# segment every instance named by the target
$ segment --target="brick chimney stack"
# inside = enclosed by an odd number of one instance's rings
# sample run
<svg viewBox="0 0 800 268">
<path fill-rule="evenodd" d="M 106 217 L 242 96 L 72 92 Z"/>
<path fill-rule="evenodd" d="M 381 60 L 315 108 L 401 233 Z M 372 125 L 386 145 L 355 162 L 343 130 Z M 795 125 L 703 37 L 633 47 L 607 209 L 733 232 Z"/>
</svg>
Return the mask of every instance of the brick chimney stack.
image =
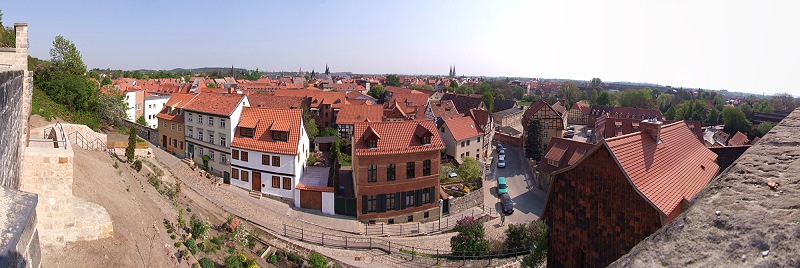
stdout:
<svg viewBox="0 0 800 268">
<path fill-rule="evenodd" d="M 642 121 L 640 125 L 642 129 L 642 131 L 647 132 L 657 143 L 661 142 L 660 138 L 660 134 L 662 123 L 655 118 L 651 118 L 653 119 L 646 119 Z"/>
</svg>

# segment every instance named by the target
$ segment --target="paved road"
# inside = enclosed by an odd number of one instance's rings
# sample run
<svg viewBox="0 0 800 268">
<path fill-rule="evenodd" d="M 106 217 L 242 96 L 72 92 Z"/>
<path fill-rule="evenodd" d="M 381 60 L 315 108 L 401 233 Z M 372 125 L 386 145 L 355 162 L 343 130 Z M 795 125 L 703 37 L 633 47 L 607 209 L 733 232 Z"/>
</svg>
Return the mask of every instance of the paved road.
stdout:
<svg viewBox="0 0 800 268">
<path fill-rule="evenodd" d="M 494 157 L 490 171 L 486 177 L 484 191 L 484 202 L 488 205 L 493 204 L 496 209 L 500 209 L 499 201 L 497 198 L 496 189 L 497 183 L 496 178 L 500 176 L 505 177 L 508 184 L 510 196 L 515 203 L 515 210 L 513 214 L 505 218 L 506 224 L 511 223 L 520 223 L 532 221 L 537 219 L 541 216 L 544 206 L 546 194 L 536 188 L 532 175 L 529 171 L 522 149 L 506 146 L 506 168 L 497 168 L 496 163 L 498 159 L 496 149 L 493 153 Z"/>
</svg>

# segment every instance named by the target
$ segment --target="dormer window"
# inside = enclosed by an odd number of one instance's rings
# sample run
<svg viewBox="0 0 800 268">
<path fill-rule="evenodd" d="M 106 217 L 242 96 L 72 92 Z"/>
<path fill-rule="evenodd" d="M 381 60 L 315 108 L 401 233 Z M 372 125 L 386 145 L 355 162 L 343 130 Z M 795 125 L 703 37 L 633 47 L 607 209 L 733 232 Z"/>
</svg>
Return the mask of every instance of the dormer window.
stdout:
<svg viewBox="0 0 800 268">
<path fill-rule="evenodd" d="M 288 132 L 282 131 L 272 131 L 273 136 L 273 140 L 282 141 L 288 141 Z"/>
<path fill-rule="evenodd" d="M 368 147 L 369 149 L 373 149 L 377 148 L 377 139 L 371 139 L 369 140 L 368 141 Z"/>
<path fill-rule="evenodd" d="M 252 128 L 239 127 L 240 136 L 246 137 L 253 138 L 254 134 L 254 129 Z"/>
</svg>

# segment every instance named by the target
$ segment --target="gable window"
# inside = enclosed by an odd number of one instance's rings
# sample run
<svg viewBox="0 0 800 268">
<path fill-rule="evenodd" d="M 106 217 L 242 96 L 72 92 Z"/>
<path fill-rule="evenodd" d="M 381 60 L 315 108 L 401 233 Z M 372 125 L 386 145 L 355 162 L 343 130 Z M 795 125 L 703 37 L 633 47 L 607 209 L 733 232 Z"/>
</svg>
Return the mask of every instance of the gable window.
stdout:
<svg viewBox="0 0 800 268">
<path fill-rule="evenodd" d="M 461 143 L 461 147 L 465 147 L 465 143 L 463 140 Z"/>
<path fill-rule="evenodd" d="M 208 120 L 208 124 L 209 126 L 213 126 L 213 117 L 211 117 L 209 116 Z"/>
<path fill-rule="evenodd" d="M 177 115 L 181 115 L 181 110 L 183 109 L 177 109 Z"/>
<path fill-rule="evenodd" d="M 427 176 L 431 175 L 431 160 L 424 160 L 423 163 L 423 176 Z"/>
<path fill-rule="evenodd" d="M 253 128 L 249 128 L 239 127 L 239 131 L 241 136 L 246 137 L 253 138 L 254 134 L 254 130 Z"/>
<path fill-rule="evenodd" d="M 232 152 L 232 159 L 239 160 L 239 151 L 235 149 L 233 149 Z"/>
<path fill-rule="evenodd" d="M 280 167 L 280 156 L 272 156 L 272 166 L 279 167 Z"/>
<path fill-rule="evenodd" d="M 272 187 L 275 188 L 280 188 L 280 177 L 278 176 L 272 176 Z"/>
<path fill-rule="evenodd" d="M 376 196 L 372 195 L 368 196 L 367 197 L 367 204 L 366 204 L 368 213 L 369 212 L 375 212 L 377 207 L 377 205 Z"/>
<path fill-rule="evenodd" d="M 407 162 L 406 166 L 407 170 L 407 179 L 410 179 L 415 177 L 415 162 L 411 161 L 413 162 Z"/>
<path fill-rule="evenodd" d="M 225 119 L 220 119 L 220 126 L 221 128 L 225 128 L 226 126 L 226 124 Z"/>
<path fill-rule="evenodd" d="M 422 138 L 422 143 L 426 145 L 430 144 L 431 142 L 431 136 L 425 136 L 423 137 Z"/>
<path fill-rule="evenodd" d="M 394 164 L 388 164 L 387 167 L 387 181 L 394 181 L 396 178 L 396 165 Z"/>
<path fill-rule="evenodd" d="M 470 140 L 468 140 L 470 139 L 466 140 L 466 145 L 469 146 L 470 144 Z"/>
<path fill-rule="evenodd" d="M 288 177 L 284 177 L 283 180 L 283 189 L 290 190 L 292 189 L 292 178 Z"/>
<path fill-rule="evenodd" d="M 377 148 L 377 140 L 375 139 L 371 139 L 368 141 L 368 145 L 369 147 L 367 148 L 372 149 Z"/>
<path fill-rule="evenodd" d="M 368 168 L 368 182 L 376 182 L 377 180 L 377 169 L 376 165 L 369 165 Z"/>
<path fill-rule="evenodd" d="M 284 141 L 288 141 L 288 132 L 282 131 L 273 131 L 273 140 Z"/>
<path fill-rule="evenodd" d="M 245 151 L 241 151 L 240 153 L 240 157 L 241 161 L 247 162 L 249 157 L 249 152 Z"/>
</svg>

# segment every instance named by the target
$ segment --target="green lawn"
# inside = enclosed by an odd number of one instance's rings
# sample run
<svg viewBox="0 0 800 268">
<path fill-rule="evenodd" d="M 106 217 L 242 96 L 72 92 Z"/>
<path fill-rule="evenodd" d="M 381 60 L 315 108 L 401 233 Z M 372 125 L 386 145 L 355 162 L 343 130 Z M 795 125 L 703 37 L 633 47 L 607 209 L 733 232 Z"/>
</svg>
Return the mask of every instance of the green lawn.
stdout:
<svg viewBox="0 0 800 268">
<path fill-rule="evenodd" d="M 527 101 L 517 101 L 517 105 L 529 107 L 531 104 L 531 102 Z"/>
</svg>

